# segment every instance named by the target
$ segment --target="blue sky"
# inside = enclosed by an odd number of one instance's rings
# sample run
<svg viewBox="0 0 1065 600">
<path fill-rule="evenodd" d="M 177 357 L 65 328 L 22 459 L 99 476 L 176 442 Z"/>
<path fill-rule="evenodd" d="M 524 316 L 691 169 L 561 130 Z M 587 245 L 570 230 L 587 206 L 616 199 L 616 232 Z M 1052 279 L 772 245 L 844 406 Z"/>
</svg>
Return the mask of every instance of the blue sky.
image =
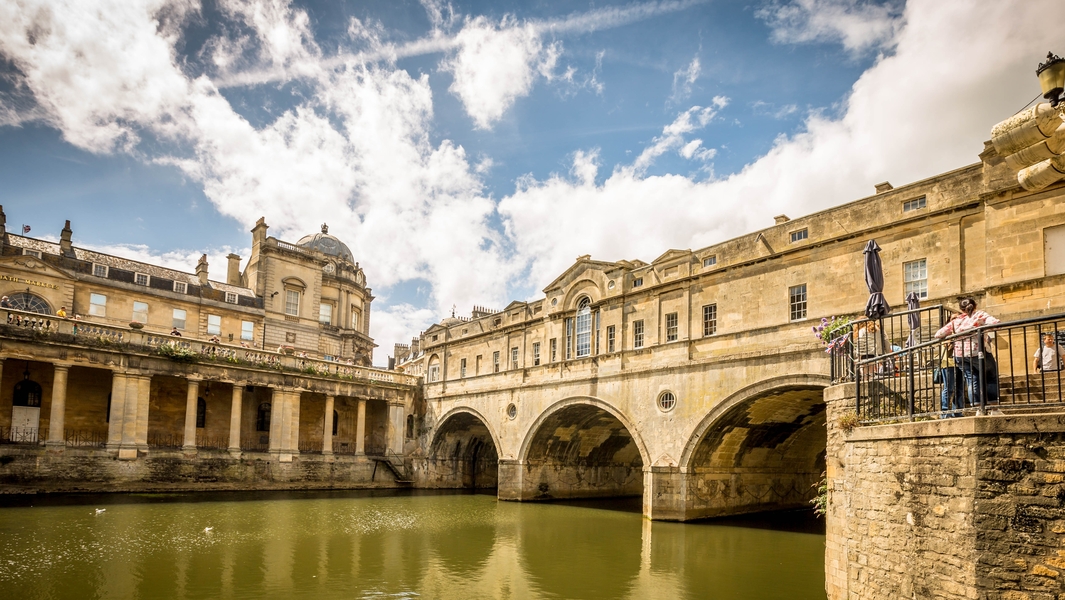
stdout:
<svg viewBox="0 0 1065 600">
<path fill-rule="evenodd" d="M 502 307 L 511 299 L 529 299 L 582 253 L 604 260 L 653 259 L 668 248 L 697 248 L 772 224 L 775 213 L 796 216 L 867 196 L 880 180 L 903 184 L 976 161 L 991 126 L 1020 108 L 1037 93 L 1034 65 L 1060 39 L 1041 25 L 1065 12 L 1061 2 L 867 2 L 856 0 L 661 1 L 653 2 L 442 2 L 438 0 L 362 2 L 289 2 L 285 0 L 171 0 L 64 2 L 24 0 L 0 5 L 0 198 L 11 226 L 32 225 L 34 236 L 57 237 L 64 219 L 71 219 L 77 244 L 192 271 L 196 256 L 207 251 L 217 277 L 230 250 L 247 256 L 251 224 L 264 215 L 273 234 L 292 241 L 325 223 L 351 246 L 377 296 L 371 330 L 380 345 L 374 362 L 383 364 L 392 347 L 444 316 L 454 304 L 464 314 L 475 304 Z"/>
</svg>

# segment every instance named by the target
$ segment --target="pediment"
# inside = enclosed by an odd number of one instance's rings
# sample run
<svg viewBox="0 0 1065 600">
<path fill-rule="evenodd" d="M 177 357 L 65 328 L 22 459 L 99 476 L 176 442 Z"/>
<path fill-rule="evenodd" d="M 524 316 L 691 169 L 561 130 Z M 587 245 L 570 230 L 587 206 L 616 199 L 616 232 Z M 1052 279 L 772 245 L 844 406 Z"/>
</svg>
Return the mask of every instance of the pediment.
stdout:
<svg viewBox="0 0 1065 600">
<path fill-rule="evenodd" d="M 42 260 L 30 255 L 0 256 L 0 277 L 16 277 L 24 279 L 55 278 L 74 281 L 76 277 L 70 272 L 47 263 Z"/>
<path fill-rule="evenodd" d="M 619 266 L 615 263 L 600 261 L 596 261 L 582 258 L 564 272 L 547 286 L 543 290 L 546 295 L 551 290 L 556 290 L 565 287 L 569 284 L 583 277 L 587 272 L 592 271 L 599 273 L 604 273 L 609 270 L 615 269 Z"/>
<path fill-rule="evenodd" d="M 689 260 L 692 255 L 691 249 L 687 250 L 670 249 L 654 260 L 652 264 L 658 265 L 679 260 Z"/>
</svg>

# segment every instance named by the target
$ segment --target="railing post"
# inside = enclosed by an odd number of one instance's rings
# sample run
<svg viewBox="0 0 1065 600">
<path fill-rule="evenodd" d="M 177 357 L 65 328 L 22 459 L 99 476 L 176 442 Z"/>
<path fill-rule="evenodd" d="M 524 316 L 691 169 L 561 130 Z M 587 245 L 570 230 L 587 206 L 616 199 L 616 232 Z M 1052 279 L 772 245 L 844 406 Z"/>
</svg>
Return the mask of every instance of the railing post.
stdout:
<svg viewBox="0 0 1065 600">
<path fill-rule="evenodd" d="M 982 330 L 978 330 L 977 337 L 977 365 L 978 371 L 977 378 L 977 394 L 979 398 L 979 415 L 986 415 L 986 380 L 984 369 L 985 361 L 984 334 Z"/>
<path fill-rule="evenodd" d="M 908 361 L 908 404 L 909 420 L 914 421 L 915 405 L 914 364 L 914 354 L 912 350 L 907 353 Z"/>
</svg>

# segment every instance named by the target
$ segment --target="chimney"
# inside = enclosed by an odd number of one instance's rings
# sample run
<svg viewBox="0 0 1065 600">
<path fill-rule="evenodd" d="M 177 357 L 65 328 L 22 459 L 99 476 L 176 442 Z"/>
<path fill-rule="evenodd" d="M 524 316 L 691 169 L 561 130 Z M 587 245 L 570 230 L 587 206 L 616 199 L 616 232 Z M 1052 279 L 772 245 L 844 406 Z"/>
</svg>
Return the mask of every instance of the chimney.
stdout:
<svg viewBox="0 0 1065 600">
<path fill-rule="evenodd" d="M 893 189 L 893 185 L 886 181 L 875 185 L 875 189 L 877 194 L 889 191 Z"/>
<path fill-rule="evenodd" d="M 70 220 L 66 220 L 65 225 L 61 232 L 60 245 L 60 251 L 63 256 L 73 257 L 74 256 L 71 238 L 72 238 L 72 231 L 70 227 Z"/>
<path fill-rule="evenodd" d="M 782 224 L 787 222 L 791 220 L 790 219 L 787 215 L 782 214 L 774 217 L 775 224 Z"/>
<path fill-rule="evenodd" d="M 253 246 L 265 242 L 267 235 L 268 227 L 265 221 L 265 217 L 260 217 L 251 231 L 253 235 Z"/>
<path fill-rule="evenodd" d="M 208 266 L 207 255 L 203 254 L 197 263 L 195 272 L 202 287 L 208 285 Z"/>
<path fill-rule="evenodd" d="M 232 253 L 227 256 L 228 261 L 227 282 L 230 285 L 238 286 L 242 285 L 241 281 L 240 266 L 240 256 Z"/>
</svg>

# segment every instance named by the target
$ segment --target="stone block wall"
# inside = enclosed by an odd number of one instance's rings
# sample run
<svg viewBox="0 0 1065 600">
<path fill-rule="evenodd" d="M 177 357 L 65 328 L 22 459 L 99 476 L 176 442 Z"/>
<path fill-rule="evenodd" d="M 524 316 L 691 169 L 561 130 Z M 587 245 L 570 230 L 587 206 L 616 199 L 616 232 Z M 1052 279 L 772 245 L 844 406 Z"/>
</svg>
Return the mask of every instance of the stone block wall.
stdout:
<svg viewBox="0 0 1065 600">
<path fill-rule="evenodd" d="M 828 451 L 826 469 L 829 485 L 826 545 L 826 589 L 829 599 L 855 600 L 897 598 L 1048 600 L 1065 596 L 1065 414 L 1049 414 L 975 417 L 862 427 L 847 433 L 839 429 L 839 417 L 853 407 L 853 385 L 842 385 L 825 391 L 828 405 Z"/>
</svg>

